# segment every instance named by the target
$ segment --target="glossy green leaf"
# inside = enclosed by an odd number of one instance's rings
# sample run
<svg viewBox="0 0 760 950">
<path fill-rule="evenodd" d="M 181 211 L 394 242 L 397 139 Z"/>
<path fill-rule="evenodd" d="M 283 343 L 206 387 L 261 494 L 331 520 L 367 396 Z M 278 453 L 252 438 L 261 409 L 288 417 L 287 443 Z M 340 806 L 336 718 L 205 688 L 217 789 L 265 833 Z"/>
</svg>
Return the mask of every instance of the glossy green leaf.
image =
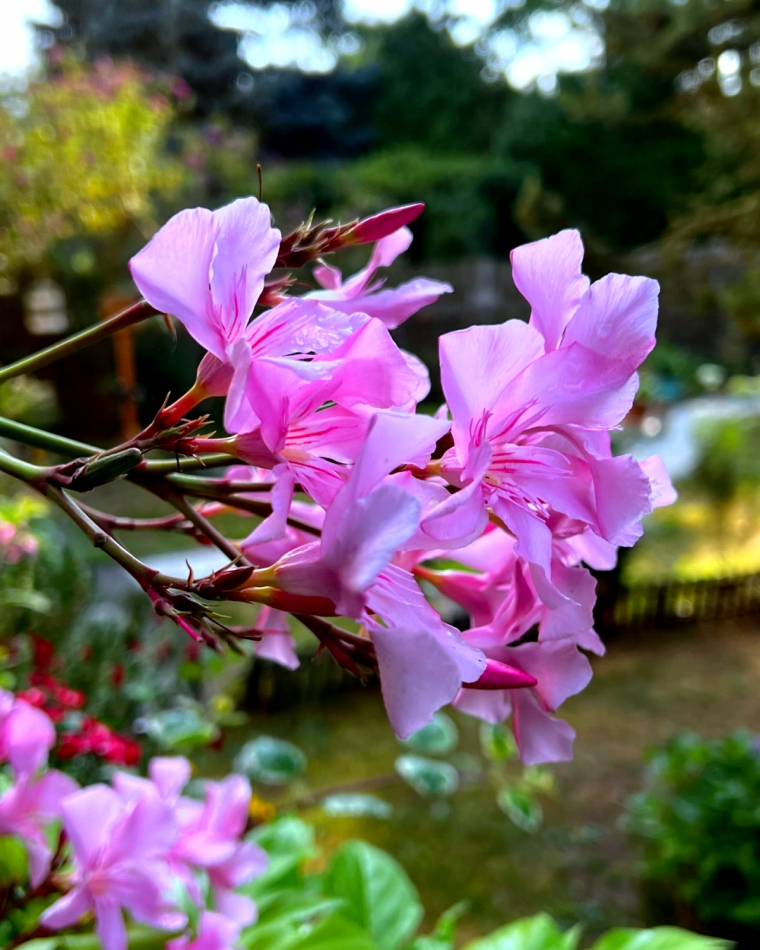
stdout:
<svg viewBox="0 0 760 950">
<path fill-rule="evenodd" d="M 658 927 L 646 930 L 623 928 L 612 930 L 602 936 L 593 946 L 592 950 L 719 950 L 733 946 L 729 941 L 696 934 L 674 927 Z"/>
<path fill-rule="evenodd" d="M 373 795 L 357 793 L 336 793 L 323 799 L 319 806 L 328 815 L 336 817 L 372 817 L 380 819 L 387 819 L 392 813 L 392 805 Z"/>
<path fill-rule="evenodd" d="M 459 737 L 457 728 L 452 719 L 443 713 L 439 712 L 434 715 L 432 721 L 403 741 L 402 744 L 415 752 L 421 753 L 425 755 L 449 755 L 457 746 Z"/>
<path fill-rule="evenodd" d="M 538 801 L 528 792 L 524 788 L 509 786 L 499 790 L 496 801 L 499 808 L 514 824 L 522 830 L 531 833 L 535 832 L 541 825 L 543 818 L 543 811 Z"/>
<path fill-rule="evenodd" d="M 349 841 L 336 853 L 324 879 L 324 888 L 327 895 L 344 900 L 343 914 L 370 934 L 381 950 L 395 950 L 412 937 L 424 913 L 414 886 L 398 863 L 386 853 L 362 841 Z"/>
<path fill-rule="evenodd" d="M 243 888 L 245 892 L 260 901 L 261 895 L 286 886 L 296 887 L 299 882 L 299 867 L 315 853 L 314 836 L 313 828 L 299 819 L 291 816 L 286 816 L 273 822 L 260 826 L 249 836 L 249 840 L 254 841 L 268 853 L 270 859 L 269 864 L 264 872 Z"/>
<path fill-rule="evenodd" d="M 246 743 L 235 758 L 233 765 L 235 771 L 245 774 L 254 782 L 267 785 L 287 785 L 304 774 L 307 764 L 307 757 L 298 747 L 287 741 L 264 735 Z"/>
<path fill-rule="evenodd" d="M 419 794 L 425 796 L 448 796 L 456 792 L 459 786 L 459 775 L 456 769 L 448 763 L 430 759 L 420 756 L 406 755 L 398 758 L 394 764 L 396 772 Z"/>
<path fill-rule="evenodd" d="M 519 920 L 496 931 L 490 935 L 467 945 L 465 950 L 576 950 L 580 937 L 580 930 L 576 928 L 563 932 L 552 918 L 544 913 L 533 917 Z"/>
<path fill-rule="evenodd" d="M 479 736 L 482 753 L 492 762 L 504 762 L 514 759 L 517 755 L 517 746 L 511 731 L 500 724 L 481 723 Z"/>
</svg>

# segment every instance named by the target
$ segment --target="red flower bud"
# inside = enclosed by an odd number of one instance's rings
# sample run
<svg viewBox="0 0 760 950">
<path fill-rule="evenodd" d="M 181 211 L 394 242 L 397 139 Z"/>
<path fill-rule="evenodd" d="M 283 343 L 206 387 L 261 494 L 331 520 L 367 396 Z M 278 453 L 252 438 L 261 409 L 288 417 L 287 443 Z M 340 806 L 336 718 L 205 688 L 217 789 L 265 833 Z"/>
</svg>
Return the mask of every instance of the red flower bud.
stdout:
<svg viewBox="0 0 760 950">
<path fill-rule="evenodd" d="M 520 670 L 501 662 L 489 658 L 485 670 L 478 680 L 472 683 L 465 684 L 466 688 L 491 690 L 500 689 L 514 689 L 531 687 L 537 684 L 536 678 Z"/>
<path fill-rule="evenodd" d="M 359 222 L 350 233 L 348 243 L 359 244 L 374 242 L 388 236 L 417 218 L 421 214 L 425 207 L 424 203 L 416 203 L 386 210 Z"/>
</svg>

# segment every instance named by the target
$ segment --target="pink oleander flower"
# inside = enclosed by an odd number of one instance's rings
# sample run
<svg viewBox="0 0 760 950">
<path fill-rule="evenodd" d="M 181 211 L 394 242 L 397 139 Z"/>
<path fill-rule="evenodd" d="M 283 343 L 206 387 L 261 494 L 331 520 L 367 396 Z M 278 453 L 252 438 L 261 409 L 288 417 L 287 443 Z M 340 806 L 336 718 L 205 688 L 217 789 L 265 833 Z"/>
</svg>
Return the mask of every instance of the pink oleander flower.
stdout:
<svg viewBox="0 0 760 950">
<path fill-rule="evenodd" d="M 251 899 L 235 892 L 236 888 L 262 873 L 267 866 L 268 858 L 265 852 L 255 844 L 239 840 L 246 827 L 251 793 L 249 782 L 240 775 L 230 775 L 222 782 L 206 782 L 206 797 L 203 803 L 185 803 L 180 839 L 173 853 L 174 862 L 180 861 L 191 867 L 203 868 L 207 873 L 214 898 L 215 909 L 244 927 L 256 920 L 256 905 Z"/>
<path fill-rule="evenodd" d="M 311 299 L 315 299 L 327 304 L 335 310 L 351 313 L 361 312 L 379 319 L 390 329 L 395 328 L 421 309 L 435 302 L 441 294 L 453 292 L 449 284 L 425 278 L 417 278 L 392 289 L 381 289 L 385 281 L 376 279 L 377 269 L 390 266 L 397 257 L 409 248 L 413 236 L 407 227 L 401 228 L 376 242 L 368 265 L 352 277 L 344 281 L 338 268 L 323 264 L 314 270 L 314 276 L 323 289 L 305 295 Z"/>
<path fill-rule="evenodd" d="M 32 775 L 47 761 L 47 756 L 55 741 L 55 729 L 52 722 L 45 713 L 9 692 L 0 689 L 0 763 L 8 761 L 19 779 Z"/>
<path fill-rule="evenodd" d="M 46 826 L 62 817 L 62 800 L 78 790 L 78 785 L 74 780 L 59 772 L 51 770 L 38 779 L 23 776 L 0 797 L 0 835 L 12 835 L 22 839 L 29 858 L 30 880 L 32 888 L 38 887 L 49 873 L 52 854 L 45 831 Z"/>
<path fill-rule="evenodd" d="M 167 950 L 231 950 L 240 936 L 240 926 L 232 920 L 218 913 L 210 911 L 204 911 L 199 918 L 196 936 L 186 935 L 167 942 Z"/>
<path fill-rule="evenodd" d="M 85 913 L 92 911 L 96 919 L 96 931 L 106 950 L 126 950 L 128 937 L 122 911 L 127 910 L 135 920 L 162 929 L 177 929 L 184 924 L 185 917 L 176 911 L 167 899 L 171 886 L 167 856 L 177 842 L 178 829 L 172 809 L 154 789 L 146 789 L 143 794 L 128 802 L 114 790 L 104 785 L 93 785 L 64 799 L 61 804 L 63 826 L 71 844 L 75 866 L 71 879 L 72 889 L 44 911 L 40 919 L 43 926 L 57 930 L 77 924 Z"/>
<path fill-rule="evenodd" d="M 221 782 L 205 782 L 206 797 L 203 802 L 182 797 L 181 793 L 191 774 L 190 763 L 180 756 L 151 759 L 148 779 L 137 778 L 126 773 L 118 773 L 114 779 L 114 787 L 126 802 L 133 803 L 146 795 L 156 795 L 173 814 L 177 825 L 177 833 L 166 855 L 173 874 L 186 885 L 193 899 L 201 900 L 193 874 L 194 868 L 206 871 L 211 886 L 215 909 L 242 927 L 256 920 L 256 905 L 249 897 L 235 893 L 235 889 L 262 873 L 269 862 L 266 853 L 255 844 L 240 840 L 246 828 L 251 791 L 248 781 L 240 775 L 230 775 Z"/>
<path fill-rule="evenodd" d="M 581 243 L 574 231 L 514 251 L 515 281 L 534 306 L 530 325 L 514 320 L 501 325 L 473 327 L 445 335 L 440 340 L 442 383 L 451 415 L 455 447 L 444 455 L 439 470 L 451 483 L 470 489 L 474 507 L 487 505 L 517 539 L 516 553 L 529 563 L 533 582 L 549 606 L 564 599 L 553 579 L 551 513 L 564 514 L 612 545 L 631 545 L 640 534 L 640 519 L 672 491 L 662 468 L 648 470 L 629 456 L 612 457 L 608 431 L 618 426 L 630 408 L 638 382 L 635 369 L 653 345 L 657 311 L 657 282 L 613 274 L 591 286 L 580 273 Z"/>
</svg>

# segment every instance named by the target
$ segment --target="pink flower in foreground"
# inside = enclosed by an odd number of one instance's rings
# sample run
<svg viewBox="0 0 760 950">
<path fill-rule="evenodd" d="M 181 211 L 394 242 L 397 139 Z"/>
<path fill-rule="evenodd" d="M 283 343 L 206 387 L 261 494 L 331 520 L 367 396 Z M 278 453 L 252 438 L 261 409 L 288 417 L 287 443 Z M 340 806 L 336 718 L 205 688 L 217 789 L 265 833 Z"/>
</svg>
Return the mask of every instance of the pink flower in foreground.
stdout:
<svg viewBox="0 0 760 950">
<path fill-rule="evenodd" d="M 75 865 L 70 891 L 43 912 L 41 922 L 44 926 L 56 930 L 77 924 L 85 913 L 92 911 L 96 919 L 96 931 L 106 950 L 127 950 L 127 933 L 121 909 L 127 910 L 136 921 L 163 929 L 174 929 L 183 925 L 185 919 L 166 900 L 172 884 L 168 872 L 167 855 L 176 842 L 178 831 L 172 810 L 153 788 L 128 803 L 114 790 L 104 785 L 94 785 L 67 797 L 61 804 L 64 829 L 71 843 Z"/>
<path fill-rule="evenodd" d="M 0 689 L 0 763 L 8 760 L 18 778 L 31 775 L 47 761 L 47 755 L 55 741 L 55 729 L 50 719 L 45 713 L 10 693 Z"/>
<path fill-rule="evenodd" d="M 413 237 L 408 228 L 403 227 L 376 242 L 368 265 L 352 277 L 344 281 L 340 272 L 337 268 L 323 264 L 314 270 L 314 276 L 323 289 L 308 293 L 307 297 L 328 304 L 331 308 L 348 313 L 362 312 L 379 319 L 390 329 L 395 328 L 421 309 L 435 302 L 441 294 L 453 292 L 449 284 L 425 278 L 416 278 L 393 289 L 382 289 L 384 281 L 376 279 L 377 269 L 390 266 L 397 257 L 408 249 Z"/>
<path fill-rule="evenodd" d="M 203 802 L 183 797 L 181 793 L 191 774 L 190 764 L 184 757 L 159 757 L 151 760 L 148 780 L 120 772 L 114 777 L 114 785 L 124 801 L 132 805 L 145 796 L 157 797 L 173 815 L 177 826 L 177 833 L 166 855 L 173 875 L 184 883 L 194 900 L 202 900 L 193 875 L 195 869 L 204 869 L 211 885 L 216 910 L 244 927 L 256 919 L 256 904 L 249 898 L 233 890 L 262 873 L 268 862 L 267 854 L 255 844 L 240 840 L 246 828 L 251 792 L 249 782 L 240 775 L 230 775 L 221 782 L 205 782 L 206 797 Z"/>
<path fill-rule="evenodd" d="M 0 797 L 0 835 L 13 835 L 19 837 L 26 847 L 29 858 L 31 887 L 35 888 L 44 880 L 50 868 L 51 852 L 45 830 L 46 826 L 61 817 L 62 800 L 78 790 L 76 781 L 61 773 L 51 770 L 38 779 L 26 777 L 21 779 Z"/>
<path fill-rule="evenodd" d="M 182 862 L 191 867 L 205 869 L 211 885 L 216 910 L 243 927 L 256 920 L 256 905 L 249 897 L 233 892 L 236 888 L 262 873 L 267 866 L 268 858 L 265 852 L 255 844 L 239 840 L 247 824 L 251 792 L 249 782 L 240 775 L 230 775 L 222 782 L 206 782 L 206 797 L 203 803 L 185 801 L 181 817 L 181 835 L 172 855 L 173 865 Z"/>
</svg>

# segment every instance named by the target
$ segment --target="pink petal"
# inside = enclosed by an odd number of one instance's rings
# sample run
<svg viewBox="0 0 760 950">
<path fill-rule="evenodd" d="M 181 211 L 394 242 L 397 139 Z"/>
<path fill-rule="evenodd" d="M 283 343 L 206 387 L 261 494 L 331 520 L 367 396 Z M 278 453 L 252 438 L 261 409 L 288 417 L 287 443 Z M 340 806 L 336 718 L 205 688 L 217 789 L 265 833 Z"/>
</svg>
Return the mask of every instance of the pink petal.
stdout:
<svg viewBox="0 0 760 950">
<path fill-rule="evenodd" d="M 638 377 L 631 373 L 629 363 L 609 358 L 578 343 L 550 352 L 527 367 L 514 381 L 495 410 L 498 418 L 506 418 L 517 410 L 530 405 L 530 413 L 520 418 L 514 425 L 513 432 L 523 431 L 529 426 L 577 425 L 589 429 L 610 429 L 618 425 L 631 408 L 638 385 Z"/>
<path fill-rule="evenodd" d="M 542 709 L 531 690 L 523 690 L 512 693 L 513 711 L 513 728 L 523 764 L 529 765 L 572 760 L 575 731 L 565 722 L 553 717 Z"/>
<path fill-rule="evenodd" d="M 325 297 L 323 301 L 333 308 L 346 313 L 359 311 L 379 320 L 389 329 L 394 329 L 420 310 L 436 301 L 442 294 L 451 293 L 454 289 L 447 283 L 421 277 L 395 287 L 369 293 L 346 300 Z"/>
<path fill-rule="evenodd" d="M 16 700 L 3 728 L 5 744 L 9 762 L 18 776 L 31 775 L 46 761 L 48 751 L 55 743 L 55 730 L 51 721 L 45 713 L 22 700 Z"/>
<path fill-rule="evenodd" d="M 295 641 L 290 631 L 287 620 L 287 614 L 264 605 L 260 611 L 256 621 L 256 629 L 263 634 L 263 639 L 255 644 L 255 652 L 257 657 L 269 660 L 289 669 L 293 670 L 299 667 L 300 662 L 296 652 Z"/>
<path fill-rule="evenodd" d="M 173 315 L 183 323 L 190 334 L 202 345 L 220 359 L 224 360 L 226 340 L 214 315 L 209 283 L 219 225 L 212 212 L 203 208 L 183 210 L 170 219 L 129 263 L 131 273 L 136 285 L 147 301 L 159 311 Z"/>
<path fill-rule="evenodd" d="M 495 724 L 504 722 L 512 712 L 511 692 L 507 690 L 491 691 L 462 688 L 453 703 L 456 708 L 465 713 L 488 723 Z"/>
<path fill-rule="evenodd" d="M 347 408 L 363 405 L 386 409 L 405 406 L 412 402 L 420 386 L 419 374 L 416 368 L 409 365 L 407 358 L 399 349 L 382 323 L 378 320 L 371 319 L 330 355 L 330 360 L 344 361 L 333 377 L 335 391 L 332 397 L 340 405 Z"/>
<path fill-rule="evenodd" d="M 587 657 L 579 651 L 575 644 L 566 640 L 539 642 L 531 642 L 499 652 L 499 656 L 503 661 L 520 669 L 534 677 L 537 681 L 536 692 L 545 707 L 552 711 L 556 710 L 567 698 L 580 692 L 588 685 L 592 677 L 592 670 Z"/>
<path fill-rule="evenodd" d="M 245 327 L 263 288 L 265 276 L 272 270 L 279 251 L 281 233 L 271 226 L 271 213 L 267 205 L 261 203 L 254 197 L 237 200 L 215 211 L 213 215 L 218 228 L 217 251 L 211 263 L 210 289 L 215 306 L 220 315 L 225 338 L 230 341 L 238 338 Z"/>
<path fill-rule="evenodd" d="M 659 456 L 652 456 L 640 462 L 641 467 L 650 482 L 650 499 L 653 508 L 668 506 L 674 503 L 678 499 L 678 494 L 673 485 L 669 475 L 662 460 Z"/>
<path fill-rule="evenodd" d="M 475 326 L 443 335 L 439 340 L 442 386 L 453 420 L 453 434 L 457 443 L 468 444 L 473 434 L 470 424 L 480 420 L 484 413 L 490 411 L 510 383 L 526 368 L 543 354 L 543 340 L 538 332 L 521 321 L 512 320 L 500 325 Z"/>
<path fill-rule="evenodd" d="M 268 542 L 281 538 L 285 533 L 296 481 L 295 474 L 285 465 L 279 465 L 272 471 L 277 480 L 271 491 L 272 514 L 262 521 L 248 537 L 244 543 L 250 545 Z"/>
<path fill-rule="evenodd" d="M 121 909 L 118 905 L 110 900 L 95 898 L 96 932 L 103 946 L 103 950 L 128 950 L 128 936 Z"/>
<path fill-rule="evenodd" d="M 415 532 L 419 523 L 421 511 L 419 502 L 399 487 L 385 484 L 368 495 L 355 500 L 346 508 L 333 515 L 334 507 L 328 511 L 322 543 L 323 563 L 339 577 L 341 586 L 356 594 L 366 590 L 378 574 L 400 548 Z M 324 594 L 335 601 L 334 594 L 343 600 L 339 591 L 334 589 Z M 335 507 L 342 503 L 336 498 Z"/>
<path fill-rule="evenodd" d="M 65 830 L 71 842 L 78 863 L 81 869 L 90 867 L 108 845 L 115 827 L 124 814 L 124 804 L 118 794 L 111 788 L 100 784 L 90 786 L 67 797 L 62 803 L 61 808 Z"/>
<path fill-rule="evenodd" d="M 180 756 L 173 756 L 169 757 L 155 757 L 150 760 L 149 771 L 151 779 L 155 784 L 162 798 L 168 801 L 176 801 L 182 790 L 190 779 L 192 772 L 192 766 L 187 758 Z"/>
<path fill-rule="evenodd" d="M 461 642 L 456 631 L 442 624 L 440 632 L 420 627 L 399 628 L 371 625 L 371 637 L 377 654 L 383 698 L 388 715 L 395 732 L 404 739 L 430 722 L 435 712 L 455 698 L 462 684 L 461 653 L 467 649 Z M 470 651 L 473 659 L 465 674 L 474 678 L 482 669 L 477 653 Z"/>
<path fill-rule="evenodd" d="M 550 351 L 559 345 L 564 330 L 588 288 L 590 282 L 581 272 L 583 247 L 579 232 L 574 230 L 565 230 L 553 236 L 515 249 L 510 254 L 515 285 L 532 307 L 530 323 L 540 332 L 546 342 L 546 349 Z"/>
<path fill-rule="evenodd" d="M 85 889 L 81 887 L 75 887 L 66 894 L 44 910 L 40 918 L 40 923 L 49 929 L 56 930 L 75 925 L 90 908 L 90 901 Z"/>
<path fill-rule="evenodd" d="M 592 284 L 567 327 L 562 345 L 578 342 L 592 349 L 630 364 L 632 370 L 638 367 L 654 346 L 657 321 L 659 285 L 657 281 L 644 277 L 632 277 L 616 274 L 610 274 Z"/>
<path fill-rule="evenodd" d="M 389 411 L 380 411 L 373 416 L 364 445 L 358 457 L 347 486 L 351 497 L 356 497 L 369 491 L 385 476 L 401 465 L 410 464 L 424 466 L 429 459 L 437 442 L 450 428 L 449 422 L 422 415 L 413 415 Z"/>
<path fill-rule="evenodd" d="M 643 516 L 652 510 L 650 482 L 639 463 L 630 456 L 622 456 L 606 459 L 596 459 L 589 456 L 588 463 L 591 469 L 594 483 L 598 518 L 599 532 L 604 539 L 614 543 L 620 543 L 620 537 L 627 529 L 640 521 Z"/>
</svg>

